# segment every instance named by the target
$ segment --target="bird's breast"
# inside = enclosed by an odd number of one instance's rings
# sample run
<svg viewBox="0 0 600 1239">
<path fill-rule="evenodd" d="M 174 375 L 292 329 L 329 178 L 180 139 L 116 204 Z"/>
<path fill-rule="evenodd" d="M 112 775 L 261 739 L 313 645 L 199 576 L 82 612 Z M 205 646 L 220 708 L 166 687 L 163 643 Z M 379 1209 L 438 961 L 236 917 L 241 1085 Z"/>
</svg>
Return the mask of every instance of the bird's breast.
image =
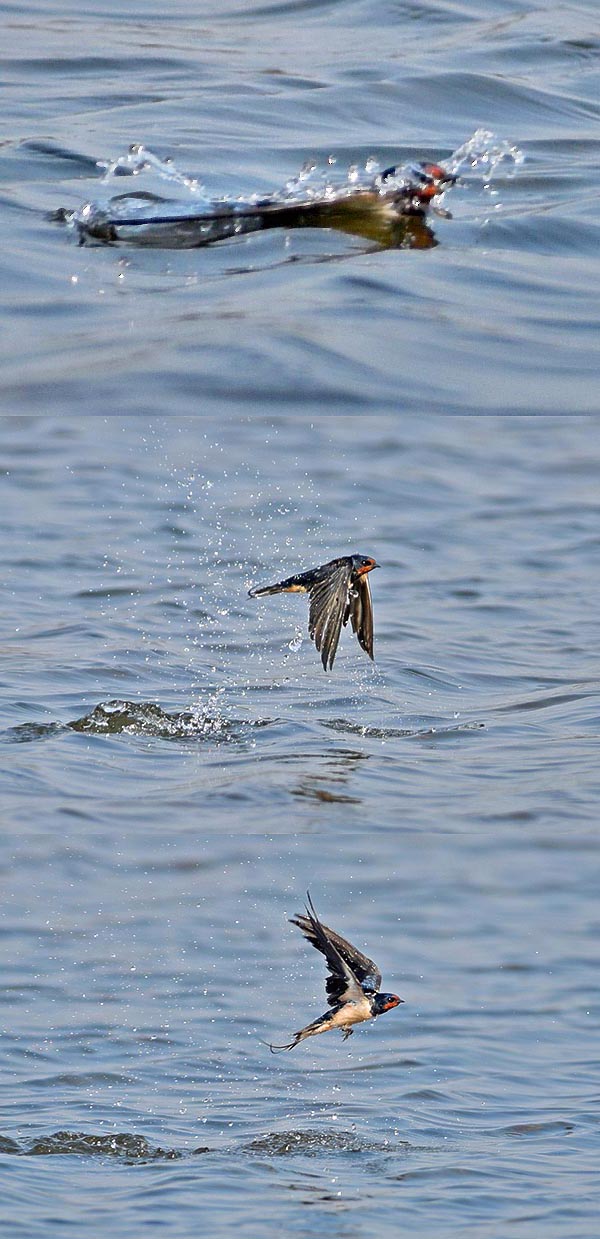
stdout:
<svg viewBox="0 0 600 1239">
<path fill-rule="evenodd" d="M 369 999 L 365 996 L 362 1000 L 355 1002 L 348 1002 L 336 1012 L 332 1018 L 331 1027 L 346 1027 L 352 1024 L 363 1022 L 372 1018 L 372 1008 Z"/>
</svg>

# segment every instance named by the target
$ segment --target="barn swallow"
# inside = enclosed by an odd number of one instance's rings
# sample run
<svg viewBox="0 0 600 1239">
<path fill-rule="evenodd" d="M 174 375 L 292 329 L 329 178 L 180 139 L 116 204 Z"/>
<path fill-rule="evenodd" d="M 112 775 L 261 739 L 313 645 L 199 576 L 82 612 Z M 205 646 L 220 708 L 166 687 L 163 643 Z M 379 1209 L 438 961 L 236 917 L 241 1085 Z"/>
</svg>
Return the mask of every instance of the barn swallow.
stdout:
<svg viewBox="0 0 600 1239">
<path fill-rule="evenodd" d="M 195 248 L 237 235 L 272 228 L 292 229 L 302 227 L 331 228 L 377 241 L 381 244 L 404 244 L 412 238 L 423 246 L 429 230 L 416 228 L 416 221 L 423 222 L 430 208 L 436 209 L 435 199 L 456 182 L 457 177 L 434 163 L 419 163 L 410 166 L 393 165 L 378 174 L 371 183 L 360 184 L 349 194 L 347 183 L 333 189 L 320 199 L 308 195 L 305 200 L 290 201 L 280 194 L 250 201 L 217 199 L 198 215 L 184 213 L 166 204 L 166 213 L 137 211 L 130 215 L 127 208 L 137 196 L 131 193 L 113 196 L 107 210 L 93 208 L 74 213 L 81 245 L 90 239 L 110 244 L 126 241 L 149 244 L 155 228 L 155 243 Z M 59 222 L 67 222 L 74 214 L 61 209 L 52 216 Z M 143 204 L 144 195 L 140 192 L 137 205 Z M 446 210 L 439 208 L 438 214 L 449 215 Z"/>
<path fill-rule="evenodd" d="M 376 964 L 346 940 L 319 921 L 310 896 L 307 891 L 306 915 L 298 914 L 289 921 L 300 928 L 310 943 L 325 956 L 329 972 L 326 984 L 326 990 L 331 1011 L 321 1016 L 293 1035 L 292 1041 L 281 1045 L 268 1045 L 272 1052 L 291 1050 L 304 1039 L 340 1027 L 345 1041 L 353 1032 L 352 1025 L 375 1018 L 382 1013 L 392 1009 L 404 1001 L 395 994 L 379 993 L 382 978 Z"/>
<path fill-rule="evenodd" d="M 309 634 L 321 656 L 323 667 L 326 671 L 333 667 L 342 625 L 350 619 L 360 645 L 373 660 L 373 620 L 371 596 L 367 573 L 379 566 L 372 557 L 355 554 L 334 559 L 316 568 L 288 578 L 276 584 L 249 590 L 249 597 L 260 597 L 281 592 L 307 592 L 310 598 L 309 619 Z"/>
</svg>

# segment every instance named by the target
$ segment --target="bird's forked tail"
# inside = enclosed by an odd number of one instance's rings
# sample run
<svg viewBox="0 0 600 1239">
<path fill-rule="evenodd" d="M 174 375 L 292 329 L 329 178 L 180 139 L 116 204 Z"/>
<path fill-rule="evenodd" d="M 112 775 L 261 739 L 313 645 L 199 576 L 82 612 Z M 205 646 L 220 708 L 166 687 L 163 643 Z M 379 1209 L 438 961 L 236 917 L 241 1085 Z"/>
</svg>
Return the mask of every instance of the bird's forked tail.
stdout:
<svg viewBox="0 0 600 1239">
<path fill-rule="evenodd" d="M 302 1041 L 311 1036 L 327 1031 L 331 1026 L 331 1014 L 328 1012 L 318 1018 L 301 1030 L 295 1033 L 290 1042 L 279 1045 L 275 1045 L 268 1043 L 263 1043 L 274 1053 L 291 1050 Z"/>
</svg>

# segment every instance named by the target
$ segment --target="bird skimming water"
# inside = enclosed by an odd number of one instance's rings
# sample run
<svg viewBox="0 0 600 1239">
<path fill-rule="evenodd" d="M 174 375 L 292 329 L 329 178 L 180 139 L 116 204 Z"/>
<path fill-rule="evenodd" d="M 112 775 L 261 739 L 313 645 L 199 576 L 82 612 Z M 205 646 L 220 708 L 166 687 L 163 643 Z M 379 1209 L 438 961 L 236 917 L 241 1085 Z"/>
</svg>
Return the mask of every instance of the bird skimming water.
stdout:
<svg viewBox="0 0 600 1239">
<path fill-rule="evenodd" d="M 249 597 L 260 597 L 281 592 L 306 592 L 310 598 L 309 621 L 309 634 L 321 656 L 323 667 L 326 671 L 333 667 L 342 625 L 346 625 L 349 620 L 361 646 L 373 660 L 373 616 L 368 574 L 379 565 L 369 556 L 355 554 L 334 559 L 316 568 L 288 578 L 276 584 L 249 590 Z"/>
<path fill-rule="evenodd" d="M 281 1045 L 268 1045 L 273 1053 L 292 1049 L 306 1038 L 337 1028 L 341 1029 L 345 1041 L 352 1033 L 354 1024 L 372 1019 L 404 1002 L 397 995 L 379 993 L 382 977 L 375 963 L 342 937 L 320 922 L 308 891 L 306 913 L 290 918 L 290 923 L 299 927 L 313 946 L 325 956 L 329 972 L 326 988 L 330 1010 L 293 1035 L 292 1041 Z"/>
</svg>

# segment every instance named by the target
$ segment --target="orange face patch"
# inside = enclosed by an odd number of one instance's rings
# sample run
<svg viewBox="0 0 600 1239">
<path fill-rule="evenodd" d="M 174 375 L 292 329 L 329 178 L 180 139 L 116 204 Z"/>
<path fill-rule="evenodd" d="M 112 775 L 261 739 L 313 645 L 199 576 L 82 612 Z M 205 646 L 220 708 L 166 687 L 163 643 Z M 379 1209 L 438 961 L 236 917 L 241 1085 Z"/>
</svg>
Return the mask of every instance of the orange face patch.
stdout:
<svg viewBox="0 0 600 1239">
<path fill-rule="evenodd" d="M 433 164 L 425 164 L 424 167 L 425 172 L 435 180 L 443 180 L 447 179 L 447 173 L 441 166 Z"/>
<path fill-rule="evenodd" d="M 400 998 L 394 995 L 389 997 L 389 1001 L 384 1004 L 383 1010 L 386 1011 L 394 1008 L 402 1002 Z"/>
</svg>

